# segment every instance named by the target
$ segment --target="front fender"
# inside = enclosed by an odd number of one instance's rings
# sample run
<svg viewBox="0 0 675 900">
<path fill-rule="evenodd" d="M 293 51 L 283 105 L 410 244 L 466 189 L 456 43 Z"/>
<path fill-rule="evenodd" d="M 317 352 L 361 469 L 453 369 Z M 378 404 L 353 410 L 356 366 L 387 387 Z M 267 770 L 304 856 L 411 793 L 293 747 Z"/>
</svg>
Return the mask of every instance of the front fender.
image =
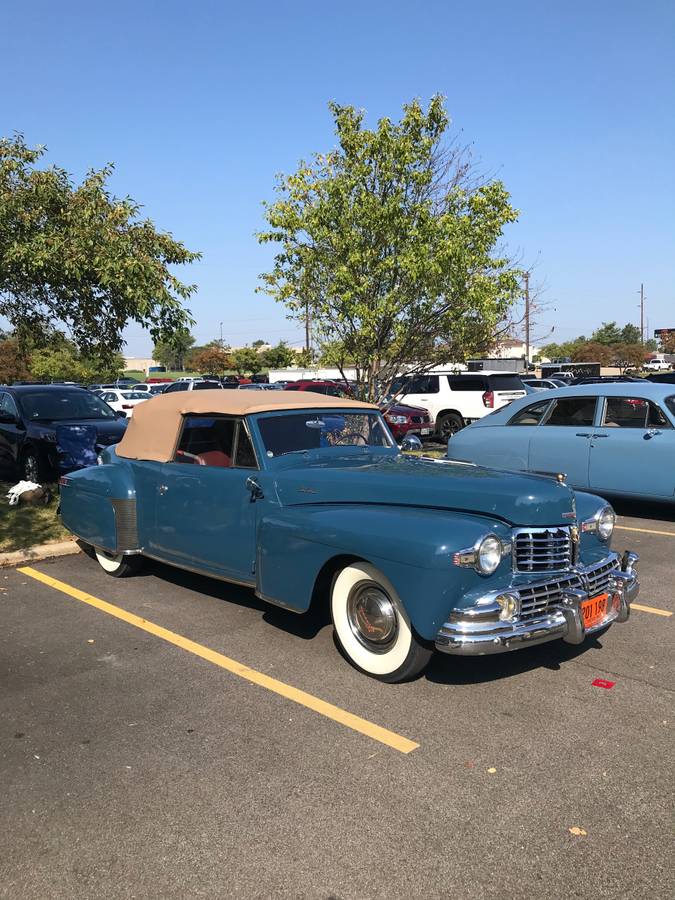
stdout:
<svg viewBox="0 0 675 900">
<path fill-rule="evenodd" d="M 492 580 L 511 570 L 510 559 L 504 560 L 494 575 L 487 579 L 473 570 L 454 566 L 452 559 L 454 552 L 470 547 L 483 535 L 491 531 L 508 541 L 511 530 L 503 523 L 487 517 L 465 515 L 445 511 L 381 505 L 364 507 L 354 504 L 276 508 L 262 515 L 258 531 L 257 592 L 265 599 L 302 613 L 309 607 L 318 575 L 331 560 L 343 556 L 366 560 L 376 566 L 393 584 L 414 627 L 425 638 L 432 639 L 444 621 L 450 607 L 463 605 L 466 594 L 480 585 L 489 591 Z"/>
</svg>

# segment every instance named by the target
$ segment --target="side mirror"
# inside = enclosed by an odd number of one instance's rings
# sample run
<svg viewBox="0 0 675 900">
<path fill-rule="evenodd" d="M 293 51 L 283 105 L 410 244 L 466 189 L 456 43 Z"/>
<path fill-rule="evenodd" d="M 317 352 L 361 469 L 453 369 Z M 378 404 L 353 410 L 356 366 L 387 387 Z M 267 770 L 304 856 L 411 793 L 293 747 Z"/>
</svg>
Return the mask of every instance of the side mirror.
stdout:
<svg viewBox="0 0 675 900">
<path fill-rule="evenodd" d="M 123 411 L 122 410 L 118 410 L 116 411 L 115 412 L 115 417 L 119 419 L 125 419 L 127 418 L 127 414 Z"/>
<path fill-rule="evenodd" d="M 0 412 L 0 423 L 5 424 L 18 424 L 18 420 L 16 416 L 12 413 L 8 412 Z"/>
<path fill-rule="evenodd" d="M 418 451 L 422 449 L 422 441 L 414 434 L 412 435 L 407 435 L 403 440 L 399 448 L 404 452 Z"/>
</svg>

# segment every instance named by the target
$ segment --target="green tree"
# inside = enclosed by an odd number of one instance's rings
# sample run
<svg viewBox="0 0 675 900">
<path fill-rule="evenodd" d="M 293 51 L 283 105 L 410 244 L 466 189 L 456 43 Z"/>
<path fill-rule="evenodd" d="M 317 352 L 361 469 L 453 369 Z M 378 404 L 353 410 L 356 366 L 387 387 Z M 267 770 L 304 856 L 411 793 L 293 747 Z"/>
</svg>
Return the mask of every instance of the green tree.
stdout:
<svg viewBox="0 0 675 900">
<path fill-rule="evenodd" d="M 0 138 L 0 314 L 10 321 L 21 343 L 26 334 L 60 325 L 66 326 L 81 351 L 111 356 L 122 348 L 122 329 L 131 320 L 149 329 L 156 341 L 191 321 L 183 305 L 196 288 L 183 283 L 173 274 L 173 266 L 192 262 L 199 257 L 167 233 L 158 230 L 149 219 L 140 219 L 140 206 L 130 198 L 117 199 L 105 187 L 113 166 L 90 172 L 78 186 L 64 169 L 37 167 L 45 148 L 30 149 L 20 135 L 12 139 Z"/>
<path fill-rule="evenodd" d="M 246 346 L 233 351 L 231 355 L 232 364 L 236 372 L 241 375 L 246 374 L 255 374 L 260 372 L 263 367 L 262 358 L 260 354 L 251 347 Z"/>
<path fill-rule="evenodd" d="M 257 339 L 259 340 L 254 341 L 251 346 L 256 350 L 259 350 L 266 345 L 266 341 L 262 339 Z"/>
<path fill-rule="evenodd" d="M 124 369 L 124 360 L 121 354 L 107 355 L 103 358 L 82 356 L 71 342 L 65 342 L 33 350 L 30 359 L 30 369 L 32 377 L 40 381 L 74 381 L 83 383 L 112 381 L 119 377 Z"/>
<path fill-rule="evenodd" d="M 294 366 L 295 365 L 302 368 L 310 368 L 314 363 L 314 356 L 311 349 L 304 348 L 295 352 Z"/>
<path fill-rule="evenodd" d="M 590 340 L 599 344 L 610 345 L 620 343 L 622 339 L 622 332 L 615 321 L 610 322 L 603 322 L 599 328 L 592 333 Z"/>
<path fill-rule="evenodd" d="M 477 183 L 465 150 L 445 141 L 449 122 L 441 96 L 435 96 L 425 111 L 417 100 L 405 106 L 399 124 L 382 118 L 373 131 L 364 127 L 364 114 L 351 107 L 331 103 L 339 147 L 300 165 L 295 174 L 279 177 L 277 201 L 264 206 L 269 229 L 257 235 L 260 242 L 280 245 L 271 271 L 261 276 L 261 289 L 286 306 L 292 317 L 303 320 L 309 307 L 313 330 L 320 343 L 337 340 L 355 364 L 365 395 L 374 400 L 402 368 L 463 360 L 493 345 L 497 329 L 520 294 L 520 274 L 498 249 L 505 226 L 518 218 L 501 181 Z"/>
<path fill-rule="evenodd" d="M 266 350 L 262 351 L 261 355 L 263 365 L 270 369 L 278 369 L 290 367 L 295 363 L 295 353 L 284 341 L 280 341 L 278 344 Z"/>
<path fill-rule="evenodd" d="M 620 342 L 624 344 L 641 344 L 641 330 L 635 325 L 628 322 L 621 331 Z"/>
<path fill-rule="evenodd" d="M 195 341 L 188 328 L 184 326 L 179 326 L 163 340 L 158 341 L 155 345 L 153 351 L 153 358 L 169 370 L 183 370 L 189 353 Z"/>
</svg>

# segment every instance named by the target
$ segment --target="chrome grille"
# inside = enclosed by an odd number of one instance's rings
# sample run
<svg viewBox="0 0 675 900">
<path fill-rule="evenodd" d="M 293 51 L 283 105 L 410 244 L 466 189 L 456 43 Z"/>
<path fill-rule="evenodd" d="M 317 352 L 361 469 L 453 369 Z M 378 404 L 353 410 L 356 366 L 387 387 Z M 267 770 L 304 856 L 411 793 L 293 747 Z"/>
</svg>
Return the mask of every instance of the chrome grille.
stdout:
<svg viewBox="0 0 675 900">
<path fill-rule="evenodd" d="M 520 529 L 514 530 L 513 541 L 514 567 L 515 571 L 528 573 L 567 569 L 573 564 L 573 546 L 569 527 L 551 527 L 553 528 Z"/>
<path fill-rule="evenodd" d="M 541 613 L 560 604 L 564 591 L 570 589 L 583 590 L 590 596 L 596 596 L 608 590 L 609 573 L 620 565 L 617 558 L 613 558 L 596 566 L 550 581 L 533 585 L 518 586 L 517 590 L 521 600 L 521 614 L 524 616 Z"/>
<path fill-rule="evenodd" d="M 111 502 L 115 513 L 116 535 L 117 541 L 116 550 L 119 552 L 138 549 L 138 542 L 136 508 L 136 501 L 127 499 L 113 499 Z"/>
</svg>

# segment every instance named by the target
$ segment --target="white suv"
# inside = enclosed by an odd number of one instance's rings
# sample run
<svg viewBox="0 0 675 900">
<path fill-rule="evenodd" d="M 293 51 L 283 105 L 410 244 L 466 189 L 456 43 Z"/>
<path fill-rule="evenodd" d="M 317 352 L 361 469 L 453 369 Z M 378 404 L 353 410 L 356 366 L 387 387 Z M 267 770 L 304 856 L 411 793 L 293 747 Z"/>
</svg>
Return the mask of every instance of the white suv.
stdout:
<svg viewBox="0 0 675 900">
<path fill-rule="evenodd" d="M 469 423 L 523 396 L 527 393 L 519 376 L 512 372 L 498 372 L 486 371 L 466 373 L 459 373 L 448 370 L 436 370 L 425 374 L 399 377 L 394 383 L 392 391 L 403 404 L 427 408 L 434 423 L 436 437 L 446 440 Z"/>
</svg>

